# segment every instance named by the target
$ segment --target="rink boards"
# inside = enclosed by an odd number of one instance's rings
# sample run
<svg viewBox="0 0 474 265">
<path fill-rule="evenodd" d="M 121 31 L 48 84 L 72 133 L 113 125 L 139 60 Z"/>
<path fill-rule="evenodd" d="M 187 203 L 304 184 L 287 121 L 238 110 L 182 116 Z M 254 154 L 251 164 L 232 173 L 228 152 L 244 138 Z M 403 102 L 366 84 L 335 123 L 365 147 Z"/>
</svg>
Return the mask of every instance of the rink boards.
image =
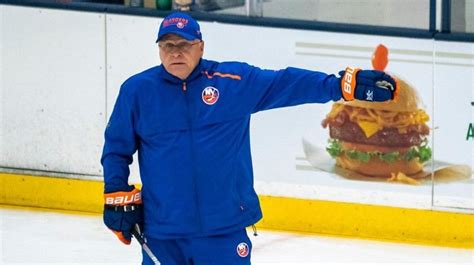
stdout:
<svg viewBox="0 0 474 265">
<path fill-rule="evenodd" d="M 350 237 L 356 237 L 412 243 L 467 248 L 474 248 L 474 233 L 472 227 L 474 220 L 474 215 L 451 212 L 413 209 L 318 200 L 310 200 L 259 195 L 264 214 L 264 218 L 257 224 L 257 228 L 273 229 L 309 233 L 314 233 Z M 93 180 L 57 178 L 26 175 L 0 174 L 0 179 L 2 183 L 0 187 L 0 204 L 17 205 L 100 214 L 103 209 L 103 183 Z"/>
</svg>

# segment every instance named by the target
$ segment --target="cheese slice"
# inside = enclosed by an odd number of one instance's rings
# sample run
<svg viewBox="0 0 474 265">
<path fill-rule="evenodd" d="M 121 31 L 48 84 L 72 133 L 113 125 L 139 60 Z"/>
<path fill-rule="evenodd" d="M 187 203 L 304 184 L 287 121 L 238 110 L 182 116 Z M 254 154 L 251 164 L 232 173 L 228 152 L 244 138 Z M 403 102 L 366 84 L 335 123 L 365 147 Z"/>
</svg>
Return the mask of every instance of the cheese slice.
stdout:
<svg viewBox="0 0 474 265">
<path fill-rule="evenodd" d="M 357 123 L 363 131 L 366 137 L 369 138 L 383 128 L 379 123 L 366 121 L 357 121 Z"/>
</svg>

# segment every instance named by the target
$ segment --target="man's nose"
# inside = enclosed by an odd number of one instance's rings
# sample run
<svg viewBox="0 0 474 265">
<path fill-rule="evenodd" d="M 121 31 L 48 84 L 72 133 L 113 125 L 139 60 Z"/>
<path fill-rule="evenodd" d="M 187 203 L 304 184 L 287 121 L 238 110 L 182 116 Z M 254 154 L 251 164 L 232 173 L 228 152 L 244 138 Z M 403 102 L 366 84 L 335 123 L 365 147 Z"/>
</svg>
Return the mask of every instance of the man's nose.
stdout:
<svg viewBox="0 0 474 265">
<path fill-rule="evenodd" d="M 179 49 L 175 48 L 170 52 L 171 56 L 175 57 L 179 57 L 181 55 L 181 51 Z"/>
</svg>

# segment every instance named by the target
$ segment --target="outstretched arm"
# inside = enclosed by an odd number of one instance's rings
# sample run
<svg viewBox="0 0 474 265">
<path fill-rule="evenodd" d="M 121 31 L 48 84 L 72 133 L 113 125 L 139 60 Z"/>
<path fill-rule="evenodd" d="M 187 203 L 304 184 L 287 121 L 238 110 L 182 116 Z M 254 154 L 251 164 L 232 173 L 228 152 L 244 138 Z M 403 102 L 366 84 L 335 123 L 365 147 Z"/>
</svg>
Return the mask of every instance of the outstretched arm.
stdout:
<svg viewBox="0 0 474 265">
<path fill-rule="evenodd" d="M 336 101 L 342 98 L 345 100 L 350 100 L 385 101 L 393 99 L 396 95 L 397 87 L 395 80 L 383 72 L 372 70 L 364 70 L 349 68 L 340 72 L 341 76 L 329 75 L 325 73 L 289 67 L 285 69 L 276 71 L 270 70 L 263 70 L 257 67 L 249 66 L 250 70 L 247 78 L 248 84 L 252 89 L 247 90 L 248 98 L 253 98 L 250 102 L 252 108 L 252 112 L 256 112 L 274 108 L 298 105 L 308 103 L 324 103 L 331 100 Z"/>
</svg>

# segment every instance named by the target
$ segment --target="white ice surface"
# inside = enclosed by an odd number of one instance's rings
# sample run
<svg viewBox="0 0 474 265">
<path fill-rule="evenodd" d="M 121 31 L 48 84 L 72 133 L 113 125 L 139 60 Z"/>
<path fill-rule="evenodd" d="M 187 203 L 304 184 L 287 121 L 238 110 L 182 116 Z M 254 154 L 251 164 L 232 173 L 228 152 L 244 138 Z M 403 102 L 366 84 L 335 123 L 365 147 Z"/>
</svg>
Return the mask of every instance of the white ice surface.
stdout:
<svg viewBox="0 0 474 265">
<path fill-rule="evenodd" d="M 27 264 L 62 264 L 141 264 L 141 253 L 139 245 L 133 242 L 131 246 L 122 245 L 103 225 L 101 216 L 95 215 L 82 215 L 52 212 L 34 211 L 24 208 L 0 208 L 0 265 Z M 259 230 L 259 237 L 250 236 L 254 245 L 252 261 L 253 265 L 270 264 L 286 265 L 291 264 L 336 264 L 340 263 L 361 264 L 474 264 L 474 250 L 401 244 L 365 240 L 318 236 L 312 236 L 270 231 Z"/>
</svg>

